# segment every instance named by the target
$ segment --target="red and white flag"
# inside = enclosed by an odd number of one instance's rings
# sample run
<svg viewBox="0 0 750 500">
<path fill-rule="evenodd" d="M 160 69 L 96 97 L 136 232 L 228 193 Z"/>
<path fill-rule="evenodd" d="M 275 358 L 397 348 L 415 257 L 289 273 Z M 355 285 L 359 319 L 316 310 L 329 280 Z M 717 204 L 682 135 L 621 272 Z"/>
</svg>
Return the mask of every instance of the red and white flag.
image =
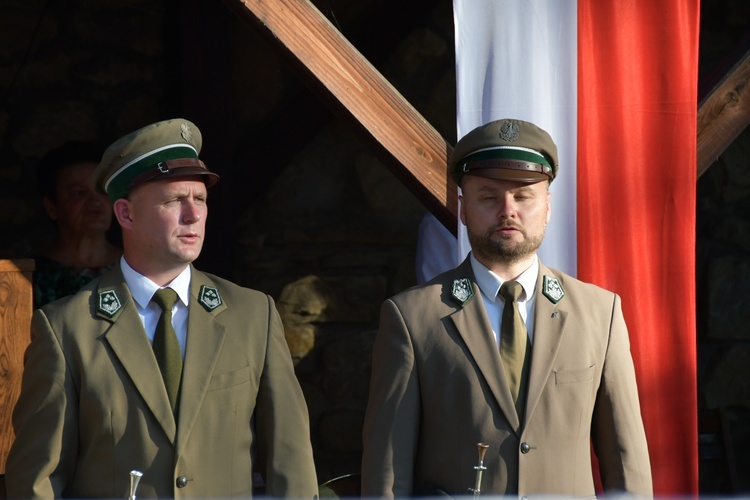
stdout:
<svg viewBox="0 0 750 500">
<path fill-rule="evenodd" d="M 698 489 L 695 305 L 695 242 L 696 138 L 699 0 L 604 1 L 600 0 L 454 0 L 456 38 L 458 138 L 487 121 L 503 118 L 530 120 L 549 132 L 558 147 L 560 170 L 552 185 L 552 221 L 539 254 L 543 263 L 621 294 L 636 368 L 642 412 L 648 440 L 656 495 L 696 494 Z M 467 251 L 465 229 L 459 222 L 459 262 Z"/>
</svg>

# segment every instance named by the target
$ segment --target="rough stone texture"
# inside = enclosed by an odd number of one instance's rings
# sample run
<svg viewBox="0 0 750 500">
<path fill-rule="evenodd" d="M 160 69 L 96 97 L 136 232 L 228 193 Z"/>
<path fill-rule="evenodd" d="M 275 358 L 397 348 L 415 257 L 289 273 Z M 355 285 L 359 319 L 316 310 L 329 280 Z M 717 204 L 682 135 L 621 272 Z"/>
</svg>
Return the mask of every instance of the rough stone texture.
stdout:
<svg viewBox="0 0 750 500">
<path fill-rule="evenodd" d="M 711 261 L 709 273 L 712 277 L 710 285 L 708 303 L 709 316 L 707 336 L 712 340 L 723 340 L 750 341 L 750 329 L 746 326 L 750 324 L 750 296 L 747 292 L 746 283 L 750 282 L 750 262 L 746 251 L 744 256 L 737 254 L 717 257 Z"/>
<path fill-rule="evenodd" d="M 708 171 L 698 181 L 697 241 L 698 339 L 699 357 L 703 346 L 706 352 L 716 352 L 716 347 L 724 347 L 726 342 L 747 343 L 750 339 L 750 331 L 747 327 L 750 316 L 750 298 L 745 285 L 750 277 L 750 245 L 748 239 L 750 227 L 750 157 L 750 130 L 745 130 Z M 744 404 L 742 395 L 736 394 L 736 401 L 706 396 L 705 401 L 722 401 L 726 404 Z M 719 387 L 711 384 L 709 379 L 706 386 Z M 715 361 L 721 363 L 720 358 Z"/>
<path fill-rule="evenodd" d="M 338 325 L 322 328 L 315 351 L 303 361 L 308 367 L 298 365 L 298 376 L 304 381 L 315 380 L 315 398 L 307 398 L 311 413 L 311 425 L 313 429 L 313 442 L 319 476 L 330 479 L 335 477 L 358 472 L 362 448 L 362 427 L 369 389 L 372 347 L 375 335 L 374 327 Z"/>
<path fill-rule="evenodd" d="M 308 276 L 285 286 L 278 303 L 278 308 L 286 323 L 297 324 L 324 322 L 349 323 L 371 323 L 377 320 L 378 304 L 385 293 L 385 279 L 381 276 L 357 276 L 344 278 Z"/>
<path fill-rule="evenodd" d="M 45 217 L 35 191 L 34 164 L 44 152 L 69 140 L 85 140 L 108 144 L 122 134 L 140 125 L 160 118 L 159 101 L 163 100 L 165 86 L 164 77 L 163 27 L 167 11 L 162 0 L 125 0 L 104 3 L 89 1 L 56 2 L 7 0 L 0 5 L 0 113 L 0 155 L 5 159 L 0 166 L 0 215 L 4 236 L 0 249 L 4 257 L 26 256 L 33 251 L 52 229 Z"/>
<path fill-rule="evenodd" d="M 713 373 L 708 377 L 705 390 L 706 398 L 706 403 L 709 408 L 738 407 L 750 408 L 750 345 L 738 345 L 727 350 L 713 369 Z"/>
<path fill-rule="evenodd" d="M 285 286 L 281 293 L 277 306 L 284 325 L 287 339 L 293 358 L 298 359 L 308 356 L 315 347 L 318 329 L 316 325 L 329 323 L 372 324 L 377 321 L 378 305 L 385 293 L 385 278 L 381 276 L 359 276 L 343 278 L 307 276 Z"/>
<path fill-rule="evenodd" d="M 727 494 L 750 491 L 750 478 L 746 473 L 750 468 L 750 371 L 750 296 L 746 285 L 750 279 L 750 154 L 750 129 L 746 129 L 709 170 L 698 181 L 696 270 L 699 427 L 701 439 L 708 439 L 708 445 L 701 441 L 700 491 L 704 493 Z M 712 441 L 718 444 L 718 458 L 708 459 Z M 712 420 L 719 422 L 718 427 L 710 427 L 706 423 Z"/>
</svg>

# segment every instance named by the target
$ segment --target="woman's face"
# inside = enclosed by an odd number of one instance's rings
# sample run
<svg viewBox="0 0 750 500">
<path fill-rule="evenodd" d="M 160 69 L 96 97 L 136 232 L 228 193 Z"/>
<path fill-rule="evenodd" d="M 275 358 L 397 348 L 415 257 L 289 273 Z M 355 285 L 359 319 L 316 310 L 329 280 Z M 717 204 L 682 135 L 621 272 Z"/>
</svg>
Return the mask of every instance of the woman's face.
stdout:
<svg viewBox="0 0 750 500">
<path fill-rule="evenodd" d="M 93 187 L 92 176 L 96 163 L 92 162 L 84 162 L 70 165 L 63 168 L 60 172 L 56 188 L 56 200 L 44 198 L 44 205 L 49 217 L 57 223 L 59 231 L 80 234 L 95 232 L 106 232 L 110 226 L 112 217 L 112 209 L 110 201 L 106 196 L 96 193 Z"/>
</svg>

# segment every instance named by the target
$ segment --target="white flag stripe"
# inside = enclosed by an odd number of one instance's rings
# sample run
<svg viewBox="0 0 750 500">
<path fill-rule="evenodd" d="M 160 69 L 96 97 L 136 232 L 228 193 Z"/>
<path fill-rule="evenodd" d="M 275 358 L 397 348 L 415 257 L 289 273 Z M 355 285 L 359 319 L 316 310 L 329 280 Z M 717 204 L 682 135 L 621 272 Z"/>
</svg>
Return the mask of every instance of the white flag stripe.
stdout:
<svg viewBox="0 0 750 500">
<path fill-rule="evenodd" d="M 533 122 L 550 133 L 558 148 L 560 172 L 552 184 L 552 219 L 539 254 L 545 264 L 576 276 L 577 266 L 576 243 L 576 180 L 577 38 L 577 5 L 575 0 L 454 0 L 454 16 L 456 40 L 457 116 L 457 134 L 459 138 L 478 126 L 499 118 L 516 118 Z M 465 228 L 459 221 L 459 262 L 467 255 L 469 249 Z"/>
</svg>

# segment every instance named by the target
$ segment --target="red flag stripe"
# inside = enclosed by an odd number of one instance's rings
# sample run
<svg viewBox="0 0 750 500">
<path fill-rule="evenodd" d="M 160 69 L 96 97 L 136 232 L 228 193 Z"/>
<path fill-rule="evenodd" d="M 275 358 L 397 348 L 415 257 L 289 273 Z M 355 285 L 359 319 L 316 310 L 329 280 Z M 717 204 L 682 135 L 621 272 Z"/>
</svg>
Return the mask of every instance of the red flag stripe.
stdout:
<svg viewBox="0 0 750 500">
<path fill-rule="evenodd" d="M 578 276 L 621 294 L 638 377 L 642 412 L 647 433 L 656 495 L 697 494 L 698 487 L 695 310 L 695 221 L 697 78 L 699 17 L 699 0 L 656 0 L 649 2 L 604 2 L 597 0 L 578 0 Z"/>
</svg>

